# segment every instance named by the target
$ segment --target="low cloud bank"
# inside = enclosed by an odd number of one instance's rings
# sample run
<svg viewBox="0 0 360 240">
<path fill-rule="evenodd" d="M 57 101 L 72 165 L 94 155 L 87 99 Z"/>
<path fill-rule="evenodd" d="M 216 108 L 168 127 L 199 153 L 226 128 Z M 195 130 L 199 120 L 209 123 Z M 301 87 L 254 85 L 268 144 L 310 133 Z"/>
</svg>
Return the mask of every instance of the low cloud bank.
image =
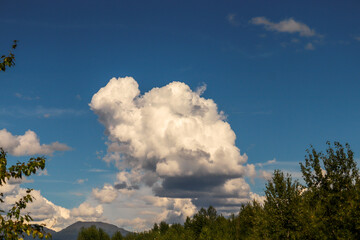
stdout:
<svg viewBox="0 0 360 240">
<path fill-rule="evenodd" d="M 33 202 L 29 202 L 25 210 L 24 209 L 22 214 L 29 213 L 33 219 L 33 223 L 46 224 L 46 227 L 58 231 L 77 221 L 96 221 L 103 220 L 103 209 L 102 205 L 93 206 L 93 205 L 87 202 L 82 203 L 78 208 L 68 209 L 57 205 L 46 199 L 39 190 L 34 190 L 30 193 L 33 197 Z M 2 210 L 8 211 L 16 201 L 27 194 L 25 188 L 20 187 L 21 181 L 9 181 L 9 182 L 0 187 L 0 192 L 4 194 L 2 206 Z"/>
</svg>

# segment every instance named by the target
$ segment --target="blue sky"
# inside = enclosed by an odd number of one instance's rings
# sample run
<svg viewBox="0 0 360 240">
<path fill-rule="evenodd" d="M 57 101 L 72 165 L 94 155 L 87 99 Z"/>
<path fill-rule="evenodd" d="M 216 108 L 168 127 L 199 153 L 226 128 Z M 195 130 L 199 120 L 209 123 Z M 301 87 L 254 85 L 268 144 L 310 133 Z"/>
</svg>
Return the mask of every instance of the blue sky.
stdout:
<svg viewBox="0 0 360 240">
<path fill-rule="evenodd" d="M 156 88 L 162 88 L 175 80 L 189 86 L 193 93 L 205 85 L 207 90 L 200 96 L 204 99 L 212 99 L 226 118 L 236 136 L 235 146 L 248 157 L 246 164 L 255 166 L 256 174 L 252 176 L 242 175 L 249 187 L 247 198 L 251 198 L 250 193 L 263 195 L 265 181 L 262 172 L 278 168 L 299 175 L 299 162 L 304 159 L 305 150 L 311 144 L 323 151 L 326 141 L 349 142 L 357 158 L 360 151 L 359 133 L 359 84 L 360 21 L 358 1 L 203 1 L 31 1 L 3 2 L 0 12 L 1 33 L 0 50 L 6 54 L 15 38 L 20 41 L 15 53 L 17 66 L 0 74 L 2 93 L 0 97 L 0 128 L 15 138 L 30 130 L 36 134 L 41 144 L 62 143 L 61 147 L 53 147 L 47 152 L 39 148 L 35 155 L 47 155 L 47 175 L 32 177 L 33 183 L 22 183 L 41 192 L 41 197 L 71 212 L 71 216 L 53 228 L 61 228 L 75 219 L 89 219 L 93 216 L 132 229 L 144 229 L 155 219 L 175 219 L 170 212 L 176 210 L 184 216 L 184 210 L 176 208 L 176 200 L 167 192 L 162 195 L 154 188 L 142 188 L 131 197 L 129 193 L 117 192 L 112 202 L 97 197 L 93 189 L 104 190 L 104 183 L 112 192 L 119 181 L 119 172 L 131 172 L 131 167 L 122 168 L 116 165 L 120 160 L 106 162 L 102 158 L 109 156 L 108 145 L 118 141 L 118 135 L 109 133 L 109 125 L 97 120 L 106 113 L 100 107 L 97 114 L 89 106 L 93 96 L 113 78 L 132 76 L 139 86 L 140 96 Z M 151 214 L 138 216 L 138 209 L 151 204 L 126 206 L 127 217 L 112 209 L 123 209 L 121 195 L 126 193 L 128 202 L 140 194 L 143 198 L 158 197 Z M 8 146 L 9 158 L 12 162 L 28 160 L 29 154 L 24 153 L 16 154 Z M 199 207 L 207 203 L 186 198 L 188 202 L 179 204 Z M 98 214 L 82 213 L 86 206 Z M 159 174 L 159 182 L 169 179 Z M 58 210 L 52 210 L 55 218 Z M 167 210 L 168 216 L 160 214 Z"/>
</svg>

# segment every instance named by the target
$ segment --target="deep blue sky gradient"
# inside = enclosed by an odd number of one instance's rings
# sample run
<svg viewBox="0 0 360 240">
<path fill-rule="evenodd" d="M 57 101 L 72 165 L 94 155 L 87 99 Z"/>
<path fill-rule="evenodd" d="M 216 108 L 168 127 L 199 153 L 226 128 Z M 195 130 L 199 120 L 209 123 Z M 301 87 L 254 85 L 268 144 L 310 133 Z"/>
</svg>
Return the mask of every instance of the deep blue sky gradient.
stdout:
<svg viewBox="0 0 360 240">
<path fill-rule="evenodd" d="M 298 162 L 304 160 L 305 150 L 311 144 L 320 149 L 324 149 L 326 140 L 349 142 L 358 159 L 360 152 L 360 99 L 359 95 L 360 83 L 359 55 L 360 51 L 360 26 L 360 1 L 113 1 L 87 1 L 2 1 L 0 11 L 1 36 L 0 49 L 3 54 L 8 51 L 14 38 L 20 41 L 15 53 L 17 66 L 0 75 L 1 88 L 0 101 L 0 129 L 5 128 L 13 134 L 22 135 L 28 129 L 35 131 L 40 138 L 41 143 L 62 142 L 72 147 L 72 151 L 60 153 L 48 158 L 47 168 L 50 175 L 45 177 L 36 177 L 34 188 L 41 189 L 43 195 L 55 203 L 70 208 L 75 207 L 84 200 L 94 187 L 101 187 L 105 181 L 115 177 L 116 171 L 115 166 L 108 166 L 97 157 L 96 151 L 106 151 L 104 129 L 88 106 L 92 96 L 113 77 L 133 76 L 137 81 L 143 94 L 154 87 L 161 87 L 172 81 L 183 81 L 194 90 L 206 83 L 207 89 L 203 96 L 214 100 L 221 111 L 225 112 L 227 119 L 237 136 L 237 147 L 249 156 L 249 163 L 263 163 L 274 158 L 279 162 L 274 166 L 268 166 L 269 169 L 278 168 L 290 171 L 299 171 Z M 308 37 L 271 31 L 250 23 L 251 18 L 263 16 L 275 23 L 291 17 L 305 24 L 322 36 Z M 264 181 L 256 178 L 255 184 L 251 185 L 253 191 L 262 194 Z M 235 14 L 235 24 L 231 24 L 226 17 L 230 14 Z M 74 184 L 78 178 L 88 179 L 85 185 Z M 310 41 L 315 46 L 314 50 L 303 49 Z M 65 192 L 84 192 L 84 196 L 69 195 Z M 104 169 L 102 173 L 88 172 L 91 168 Z M 33 100 L 16 98 L 16 92 Z M 46 119 L 42 114 L 52 111 L 52 115 Z M 295 37 L 299 43 L 291 42 Z"/>
</svg>

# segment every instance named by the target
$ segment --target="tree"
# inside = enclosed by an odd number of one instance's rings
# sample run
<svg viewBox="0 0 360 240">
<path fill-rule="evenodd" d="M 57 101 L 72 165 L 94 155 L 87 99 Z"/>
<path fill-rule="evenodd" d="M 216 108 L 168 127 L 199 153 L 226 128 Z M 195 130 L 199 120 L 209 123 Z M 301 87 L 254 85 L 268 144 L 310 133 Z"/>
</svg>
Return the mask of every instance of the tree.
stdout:
<svg viewBox="0 0 360 240">
<path fill-rule="evenodd" d="M 101 228 L 97 229 L 95 225 L 90 226 L 92 227 L 86 228 L 82 228 L 78 235 L 77 240 L 110 240 L 110 238 L 108 234 L 102 229 Z"/>
<path fill-rule="evenodd" d="M 302 232 L 302 223 L 301 198 L 302 186 L 296 181 L 293 182 L 291 177 L 288 173 L 285 177 L 283 172 L 279 170 L 275 170 L 272 179 L 267 183 L 265 192 L 266 198 L 264 205 L 264 207 L 266 218 L 269 222 L 267 228 L 272 238 L 279 239 L 299 239 Z"/>
<path fill-rule="evenodd" d="M 157 232 L 159 232 L 159 227 L 157 223 L 154 223 L 154 225 L 152 231 Z"/>
<path fill-rule="evenodd" d="M 92 227 L 86 228 L 82 227 L 78 235 L 77 240 L 99 240 L 99 232 L 95 225 L 91 226 Z"/>
<path fill-rule="evenodd" d="M 327 141 L 328 148 L 325 153 L 316 151 L 312 146 L 307 151 L 307 155 L 305 160 L 305 164 L 301 163 L 301 169 L 307 190 L 305 194 L 311 214 L 311 218 L 314 218 L 313 230 L 323 239 L 360 239 L 360 208 L 359 204 L 360 200 L 360 181 L 358 168 L 354 158 L 354 154 L 350 148 L 350 144 L 345 144 L 345 148 L 338 142 L 334 142 L 333 146 Z"/>
<path fill-rule="evenodd" d="M 13 43 L 12 47 L 7 56 L 6 55 L 2 55 L 0 59 L 0 72 L 3 71 L 5 71 L 7 67 L 11 67 L 15 65 L 15 55 L 13 54 L 13 50 L 15 50 L 17 46 L 17 40 L 14 40 Z"/>
<path fill-rule="evenodd" d="M 266 239 L 264 231 L 265 225 L 265 214 L 263 208 L 257 201 L 253 200 L 252 202 L 241 206 L 239 214 L 236 220 L 236 239 Z"/>
<path fill-rule="evenodd" d="M 159 237 L 155 235 L 152 239 L 167 240 L 182 240 L 184 239 L 189 240 L 193 239 L 191 237 L 187 235 L 184 228 L 181 224 L 176 223 L 171 225 L 164 235 L 159 236 Z"/>
<path fill-rule="evenodd" d="M 206 209 L 202 208 L 191 218 L 193 219 L 188 218 L 186 219 L 185 224 L 185 228 L 191 230 L 197 238 L 199 237 L 202 231 L 203 227 L 205 227 L 208 223 L 207 213 Z"/>
<path fill-rule="evenodd" d="M 110 238 L 108 234 L 101 228 L 99 228 L 98 232 L 99 230 L 99 239 L 102 240 L 110 240 Z"/>
<path fill-rule="evenodd" d="M 211 206 L 207 209 L 202 208 L 190 219 L 188 216 L 184 224 L 185 231 L 186 230 L 191 231 L 197 240 L 198 239 L 202 239 L 211 238 L 212 236 L 212 232 L 215 231 L 216 223 L 217 217 L 218 219 L 217 213 L 215 208 Z"/>
<path fill-rule="evenodd" d="M 33 189 L 27 189 L 26 195 L 22 197 L 7 211 L 3 209 L 0 209 L 0 238 L 12 240 L 13 239 L 21 239 L 26 234 L 29 236 L 38 237 L 42 239 L 44 236 L 43 227 L 39 225 L 35 225 L 31 224 L 32 219 L 29 213 L 22 214 L 22 212 L 26 207 L 28 203 L 33 201 L 33 197 L 30 194 Z M 8 168 L 7 165 L 6 152 L 0 147 L 0 186 L 3 186 L 8 180 L 13 179 L 18 179 L 23 177 L 23 175 L 28 176 L 36 173 L 39 169 L 43 170 L 45 167 L 45 158 L 41 157 L 35 158 L 31 158 L 27 163 L 23 163 L 19 162 L 15 165 Z M 0 202 L 3 203 L 3 193 L 0 193 Z M 46 234 L 45 237 L 46 239 L 52 236 L 50 234 Z"/>
<path fill-rule="evenodd" d="M 124 239 L 120 231 L 116 231 L 118 232 L 115 232 L 111 238 L 111 240 L 123 240 Z"/>
<path fill-rule="evenodd" d="M 165 234 L 168 230 L 169 228 L 169 223 L 168 225 L 165 221 L 161 221 L 159 225 L 159 230 L 161 235 Z"/>
</svg>

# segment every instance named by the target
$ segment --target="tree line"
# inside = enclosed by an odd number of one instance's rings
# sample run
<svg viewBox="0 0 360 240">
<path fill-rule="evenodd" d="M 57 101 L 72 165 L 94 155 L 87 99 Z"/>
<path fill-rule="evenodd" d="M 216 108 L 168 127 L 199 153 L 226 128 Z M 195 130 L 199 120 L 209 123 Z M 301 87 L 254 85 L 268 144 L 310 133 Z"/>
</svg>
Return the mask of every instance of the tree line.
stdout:
<svg viewBox="0 0 360 240">
<path fill-rule="evenodd" d="M 302 184 L 297 180 L 293 180 L 290 174 L 285 174 L 280 170 L 275 170 L 271 179 L 265 184 L 265 201 L 261 203 L 254 200 L 241 206 L 238 214 L 227 217 L 217 213 L 216 209 L 211 206 L 207 209 L 202 208 L 193 216 L 187 218 L 184 224 L 169 224 L 165 222 L 155 223 L 151 230 L 138 233 L 131 233 L 126 236 L 120 234 L 110 239 L 143 240 L 153 239 L 164 240 L 209 240 L 260 239 L 360 239 L 360 189 L 359 172 L 353 153 L 348 144 L 344 146 L 337 142 L 333 144 L 327 143 L 327 152 L 318 152 L 312 147 L 308 148 L 304 163 L 300 163 L 303 180 Z M 97 239 L 102 238 L 83 238 L 79 236 L 88 230 L 84 229 L 79 235 L 78 240 Z"/>
<path fill-rule="evenodd" d="M 88 228 L 82 228 L 79 233 L 77 239 L 78 240 L 122 240 L 124 239 L 121 233 L 118 231 L 113 234 L 111 238 L 110 237 L 102 228 L 98 228 L 94 225 Z"/>
</svg>

